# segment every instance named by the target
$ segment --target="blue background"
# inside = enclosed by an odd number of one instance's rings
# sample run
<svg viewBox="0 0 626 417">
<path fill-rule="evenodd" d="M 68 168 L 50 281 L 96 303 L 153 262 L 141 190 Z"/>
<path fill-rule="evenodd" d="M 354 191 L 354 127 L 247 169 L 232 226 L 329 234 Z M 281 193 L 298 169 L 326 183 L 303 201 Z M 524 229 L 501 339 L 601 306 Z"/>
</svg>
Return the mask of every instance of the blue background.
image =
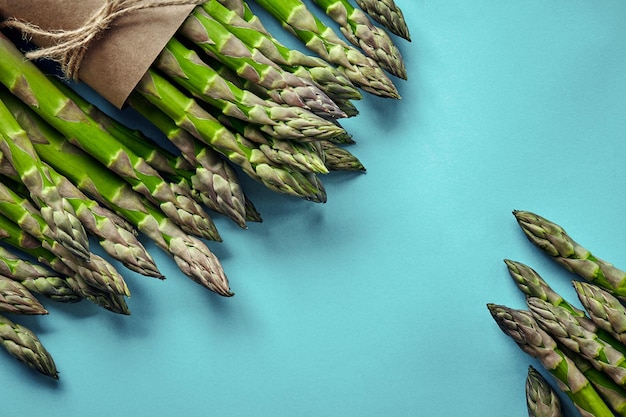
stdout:
<svg viewBox="0 0 626 417">
<path fill-rule="evenodd" d="M 265 220 L 244 230 L 216 215 L 215 220 L 225 242 L 209 244 L 222 261 L 236 296 L 222 299 L 188 280 L 161 250 L 145 242 L 168 280 L 160 281 L 123 271 L 132 292 L 129 317 L 117 316 L 85 302 L 72 306 L 45 301 L 49 316 L 15 318 L 35 331 L 53 356 L 61 374 L 58 382 L 39 376 L 4 354 L 0 355 L 2 415 L 43 416 L 177 415 L 246 416 L 527 416 L 523 387 L 529 364 L 540 367 L 498 329 L 485 307 L 489 301 L 523 309 L 525 301 L 510 279 L 502 259 L 509 258 L 532 266 L 561 294 L 576 303 L 570 276 L 525 240 L 510 211 L 531 210 L 556 222 L 596 255 L 620 266 L 626 265 L 626 175 L 626 53 L 626 3 L 622 1 L 455 1 L 395 0 L 404 12 L 414 41 L 409 43 L 396 38 L 409 70 L 409 81 L 395 80 L 404 99 L 395 102 L 369 96 L 356 104 L 362 114 L 342 123 L 358 142 L 351 149 L 369 169 L 363 174 L 334 173 L 323 178 L 329 196 L 327 204 L 315 204 L 274 194 L 248 180 L 243 185 Z M 267 26 L 289 42 L 273 21 L 264 17 Z M 134 119 L 125 112 L 116 115 Z"/>
</svg>

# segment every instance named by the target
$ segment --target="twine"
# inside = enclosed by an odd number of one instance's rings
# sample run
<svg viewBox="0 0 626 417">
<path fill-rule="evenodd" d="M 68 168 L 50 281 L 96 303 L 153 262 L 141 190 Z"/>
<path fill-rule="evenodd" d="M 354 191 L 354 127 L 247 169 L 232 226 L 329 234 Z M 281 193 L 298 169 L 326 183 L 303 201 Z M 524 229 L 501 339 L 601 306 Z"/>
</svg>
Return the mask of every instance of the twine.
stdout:
<svg viewBox="0 0 626 417">
<path fill-rule="evenodd" d="M 1 23 L 3 27 L 9 27 L 19 30 L 26 38 L 38 37 L 52 41 L 52 45 L 27 52 L 24 56 L 30 60 L 40 59 L 44 58 L 53 60 L 61 64 L 61 68 L 66 77 L 77 80 L 80 67 L 90 44 L 100 36 L 103 31 L 108 30 L 114 20 L 135 11 L 159 7 L 202 4 L 207 0 L 106 0 L 105 4 L 90 17 L 81 27 L 70 30 L 46 30 L 37 25 L 14 18 L 10 18 Z"/>
</svg>

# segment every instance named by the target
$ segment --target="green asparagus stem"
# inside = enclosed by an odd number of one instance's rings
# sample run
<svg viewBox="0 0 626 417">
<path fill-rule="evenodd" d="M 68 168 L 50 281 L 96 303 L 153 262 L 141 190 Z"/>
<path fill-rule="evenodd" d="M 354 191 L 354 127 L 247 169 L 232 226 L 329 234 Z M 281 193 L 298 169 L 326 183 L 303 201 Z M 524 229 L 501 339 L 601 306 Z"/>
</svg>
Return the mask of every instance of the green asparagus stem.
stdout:
<svg viewBox="0 0 626 417">
<path fill-rule="evenodd" d="M 278 103 L 293 106 L 301 106 L 305 109 L 319 113 L 329 117 L 345 117 L 345 115 L 337 106 L 317 85 L 306 78 L 302 78 L 284 70 L 257 50 L 249 47 L 221 24 L 206 13 L 201 7 L 197 7 L 188 19 L 184 22 L 179 31 L 182 36 L 195 44 L 209 56 L 215 58 L 229 67 L 243 78 L 263 86 L 270 92 L 272 99 Z"/>
<path fill-rule="evenodd" d="M 411 42 L 410 34 L 402 10 L 395 4 L 394 0 L 356 0 L 357 5 L 366 12 L 370 16 L 394 34 Z"/>
<path fill-rule="evenodd" d="M 4 276 L 0 276 L 0 312 L 16 314 L 39 315 L 47 314 L 48 312 L 29 290 L 20 283 Z"/>
<path fill-rule="evenodd" d="M 373 59 L 384 69 L 396 76 L 403 79 L 407 79 L 407 72 L 400 52 L 386 31 L 372 24 L 368 15 L 361 10 L 356 8 L 347 0 L 314 0 L 315 3 L 326 12 L 326 14 L 339 24 L 341 32 L 349 42 L 358 47 L 369 57 Z"/>
<path fill-rule="evenodd" d="M 526 211 L 514 211 L 513 213 L 518 223 L 530 241 L 568 270 L 576 274 L 584 279 L 610 291 L 620 297 L 626 297 L 626 273 L 607 262 L 595 257 L 593 254 L 573 240 L 562 227 L 536 214 Z"/>
<path fill-rule="evenodd" d="M 562 348 L 565 354 L 572 359 L 575 364 L 587 378 L 612 410 L 618 415 L 622 417 L 626 416 L 626 389 L 616 383 L 604 373 L 594 368 L 586 359 L 579 355 L 564 348 Z"/>
<path fill-rule="evenodd" d="M 241 135 L 232 133 L 192 99 L 183 94 L 163 78 L 153 71 L 148 71 L 138 85 L 135 90 L 172 119 L 179 126 L 184 128 L 198 139 L 228 158 L 232 162 L 240 166 L 246 174 L 275 191 L 319 202 L 325 201 L 325 192 L 320 188 L 320 184 L 313 184 L 311 180 L 301 173 L 274 166 L 265 162 L 257 163 L 256 159 L 261 155 L 243 144 Z"/>
<path fill-rule="evenodd" d="M 237 223 L 242 228 L 246 228 L 246 216 L 245 197 L 236 172 L 232 168 L 215 150 L 202 143 L 187 131 L 177 126 L 172 119 L 139 94 L 129 96 L 128 105 L 157 127 L 181 152 L 183 157 L 196 167 L 196 181 L 200 182 L 204 188 L 203 196 L 209 196 L 203 202 L 211 209 L 227 216 Z"/>
<path fill-rule="evenodd" d="M 335 124 L 300 107 L 289 106 L 281 106 L 260 98 L 249 91 L 242 90 L 222 77 L 214 70 L 203 62 L 195 52 L 187 48 L 181 43 L 172 38 L 155 62 L 154 66 L 201 100 L 219 109 L 226 115 L 257 125 L 268 134 L 279 139 L 296 139 L 304 137 L 311 140 L 326 139 L 343 134 L 345 132 Z"/>
<path fill-rule="evenodd" d="M 322 146 L 324 157 L 324 163 L 330 171 L 366 171 L 366 169 L 362 162 L 348 150 L 328 141 L 320 141 L 320 145 Z"/>
<path fill-rule="evenodd" d="M 579 309 L 570 303 L 552 289 L 549 285 L 536 271 L 525 264 L 507 259 L 504 261 L 511 277 L 520 290 L 528 297 L 535 297 L 546 301 L 555 306 L 565 308 L 576 317 L 585 317 L 585 312 Z"/>
<path fill-rule="evenodd" d="M 47 376 L 58 379 L 58 372 L 51 356 L 34 333 L 26 327 L 13 322 L 0 314 L 0 343 L 8 352 L 12 356 L 21 362 Z"/>
<path fill-rule="evenodd" d="M 22 259 L 4 247 L 0 247 L 0 274 L 20 283 L 30 291 L 40 294 L 55 301 L 64 302 L 76 302 L 81 299 L 71 288 L 65 279 L 58 276 L 59 275 L 43 265 L 38 264 Z"/>
<path fill-rule="evenodd" d="M 0 62 L 0 82 L 48 123 L 67 138 L 124 179 L 138 191 L 159 205 L 161 209 L 177 223 L 199 235 L 213 233 L 212 225 L 207 215 L 195 201 L 187 196 L 176 194 L 169 183 L 142 158 L 120 143 L 96 122 L 83 112 L 74 102 L 55 86 L 45 74 L 31 62 L 25 60 L 23 56 L 7 38 L 3 36 L 0 39 L 0 52 L 3 58 Z"/>
<path fill-rule="evenodd" d="M 85 230 L 77 218 L 71 205 L 59 195 L 49 176 L 49 174 L 34 150 L 29 138 L 26 133 L 18 123 L 4 103 L 0 99 L 0 151 L 16 170 L 23 184 L 25 184 L 49 226 L 51 231 L 61 244 L 67 247 L 72 253 L 87 259 L 89 255 L 89 243 Z M 0 46 L 2 43 L 2 38 L 0 38 Z"/>
<path fill-rule="evenodd" d="M 301 0 L 256 0 L 257 3 L 275 17 L 283 26 L 297 37 L 310 49 L 327 61 L 335 65 L 356 85 L 366 91 L 379 96 L 391 98 L 400 98 L 398 91 L 393 83 L 376 62 L 342 40 L 336 33 L 313 14 Z"/>
<path fill-rule="evenodd" d="M 603 371 L 618 384 L 622 385 L 626 384 L 626 356 L 613 345 L 599 338 L 596 333 L 586 328 L 572 315 L 565 309 L 554 306 L 544 300 L 530 297 L 527 302 L 531 313 L 540 327 L 569 349 L 583 356 L 596 368 Z"/>
<path fill-rule="evenodd" d="M 521 349 L 529 355 L 538 359 L 548 372 L 555 377 L 561 390 L 569 397 L 584 416 L 605 417 L 615 417 L 612 412 L 590 382 L 565 353 L 558 348 L 556 341 L 537 324 L 530 312 L 512 309 L 504 306 L 489 303 L 487 306 L 492 316 L 502 331 L 514 340 Z"/>
<path fill-rule="evenodd" d="M 562 417 L 560 401 L 557 395 L 545 378 L 533 367 L 529 365 L 525 386 L 527 406 L 529 417 Z"/>
<path fill-rule="evenodd" d="M 248 46 L 259 51 L 273 62 L 279 65 L 283 70 L 288 71 L 299 77 L 313 81 L 345 112 L 344 107 L 340 105 L 340 100 L 358 100 L 362 98 L 361 93 L 348 78 L 326 61 L 318 57 L 306 55 L 298 50 L 286 47 L 266 30 L 263 26 L 259 26 L 260 21 L 256 17 L 249 9 L 243 10 L 230 10 L 217 0 L 209 0 L 202 5 L 205 12 L 219 22 Z M 347 116 L 355 115 L 353 109 Z"/>
<path fill-rule="evenodd" d="M 626 309 L 619 299 L 615 297 L 603 289 L 592 284 L 576 281 L 573 284 L 580 300 L 591 318 L 598 327 L 610 333 L 617 339 L 626 345 Z"/>
</svg>

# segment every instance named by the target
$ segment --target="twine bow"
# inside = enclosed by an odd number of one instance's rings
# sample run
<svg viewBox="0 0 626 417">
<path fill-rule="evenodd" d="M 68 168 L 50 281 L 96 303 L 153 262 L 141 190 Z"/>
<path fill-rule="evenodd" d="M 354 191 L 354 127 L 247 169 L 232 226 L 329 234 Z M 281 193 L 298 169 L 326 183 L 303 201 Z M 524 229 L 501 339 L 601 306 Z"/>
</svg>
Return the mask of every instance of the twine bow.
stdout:
<svg viewBox="0 0 626 417">
<path fill-rule="evenodd" d="M 32 60 L 44 58 L 53 60 L 59 63 L 65 76 L 72 79 L 78 79 L 78 72 L 90 44 L 100 36 L 104 30 L 108 30 L 114 20 L 135 11 L 159 7 L 202 4 L 207 0 L 106 0 L 104 5 L 93 14 L 81 27 L 70 30 L 46 30 L 37 25 L 14 18 L 10 18 L 2 22 L 2 26 L 17 29 L 27 38 L 37 37 L 51 41 L 52 45 L 30 51 L 25 54 L 26 58 Z"/>
</svg>

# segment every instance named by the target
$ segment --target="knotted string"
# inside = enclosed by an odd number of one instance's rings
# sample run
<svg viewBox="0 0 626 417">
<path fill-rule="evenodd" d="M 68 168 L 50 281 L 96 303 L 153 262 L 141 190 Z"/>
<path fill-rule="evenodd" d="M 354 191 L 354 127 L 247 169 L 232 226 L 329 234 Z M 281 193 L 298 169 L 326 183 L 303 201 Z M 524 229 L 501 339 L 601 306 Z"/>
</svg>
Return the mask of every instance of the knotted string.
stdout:
<svg viewBox="0 0 626 417">
<path fill-rule="evenodd" d="M 90 17 L 81 27 L 70 30 L 46 30 L 37 25 L 14 18 L 10 18 L 2 22 L 2 26 L 16 29 L 29 38 L 36 37 L 50 40 L 53 45 L 29 51 L 25 54 L 26 58 L 32 60 L 44 58 L 53 60 L 59 63 L 65 76 L 72 79 L 78 79 L 78 72 L 90 44 L 100 36 L 104 30 L 108 30 L 114 20 L 135 11 L 159 7 L 202 4 L 207 0 L 106 0 L 105 4 Z"/>
</svg>

